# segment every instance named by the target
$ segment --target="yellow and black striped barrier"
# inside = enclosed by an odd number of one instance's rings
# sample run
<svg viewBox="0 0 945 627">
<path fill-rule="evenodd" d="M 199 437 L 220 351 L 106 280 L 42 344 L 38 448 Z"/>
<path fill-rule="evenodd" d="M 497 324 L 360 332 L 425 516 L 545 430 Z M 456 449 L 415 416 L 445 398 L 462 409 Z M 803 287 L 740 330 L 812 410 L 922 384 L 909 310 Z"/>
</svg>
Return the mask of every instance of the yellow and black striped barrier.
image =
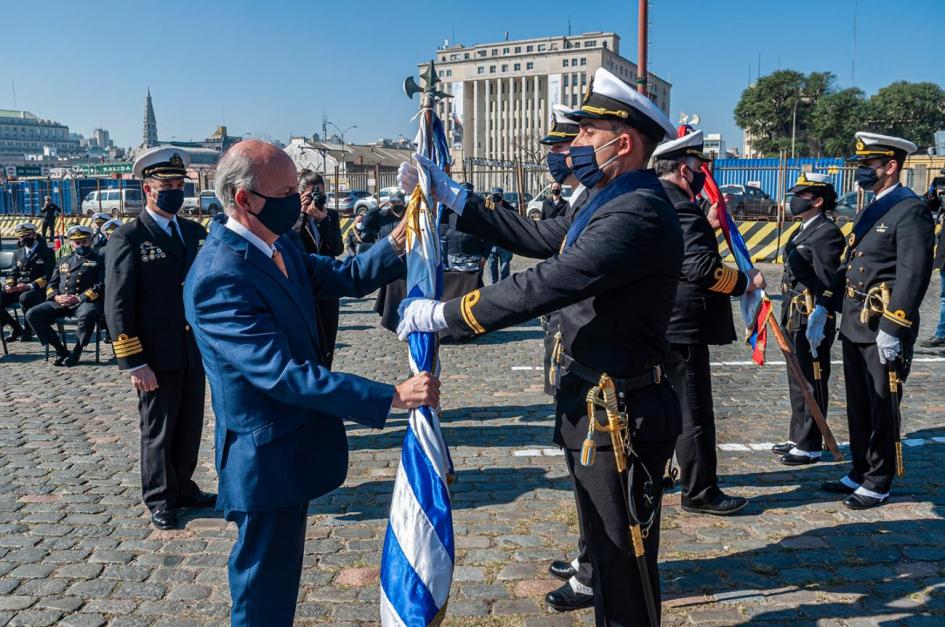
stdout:
<svg viewBox="0 0 945 627">
<path fill-rule="evenodd" d="M 800 222 L 785 223 L 780 230 L 777 221 L 746 221 L 736 222 L 747 246 L 753 262 L 782 263 L 780 253 L 788 241 L 800 226 Z M 12 238 L 15 225 L 24 221 L 32 221 L 39 228 L 43 219 L 39 216 L 1 216 L 0 221 L 0 237 Z M 65 224 L 61 227 L 57 226 L 57 232 L 75 224 L 91 225 L 91 218 L 68 217 L 59 219 Z M 720 231 L 717 231 L 720 252 L 724 259 L 731 260 L 732 255 Z M 342 217 L 340 221 L 343 240 L 354 225 L 354 219 L 350 217 Z M 852 231 L 853 223 L 847 222 L 839 226 L 845 237 Z M 197 220 L 206 227 L 209 227 L 210 217 Z M 938 234 L 942 228 L 939 224 L 935 229 Z"/>
</svg>

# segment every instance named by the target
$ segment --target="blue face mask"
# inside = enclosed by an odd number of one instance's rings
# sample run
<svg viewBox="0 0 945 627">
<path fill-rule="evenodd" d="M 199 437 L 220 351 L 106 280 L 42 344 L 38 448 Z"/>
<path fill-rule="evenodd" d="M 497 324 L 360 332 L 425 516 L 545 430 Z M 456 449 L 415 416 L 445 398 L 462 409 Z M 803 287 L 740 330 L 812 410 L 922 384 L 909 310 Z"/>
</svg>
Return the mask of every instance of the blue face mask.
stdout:
<svg viewBox="0 0 945 627">
<path fill-rule="evenodd" d="M 599 166 L 596 160 L 596 152 L 616 142 L 619 138 L 619 136 L 596 149 L 592 146 L 571 146 L 570 153 L 573 173 L 584 186 L 589 189 L 594 188 L 601 180 L 605 176 L 601 168 L 605 167 L 614 161 L 618 157 L 616 155 Z"/>
<path fill-rule="evenodd" d="M 184 189 L 167 189 L 165 190 L 159 190 L 157 194 L 156 206 L 163 212 L 171 215 L 175 214 L 181 209 L 184 199 Z"/>
<path fill-rule="evenodd" d="M 875 169 L 869 167 L 869 166 L 862 165 L 856 168 L 854 175 L 855 180 L 859 187 L 865 191 L 871 190 L 878 183 L 879 179 Z"/>
<path fill-rule="evenodd" d="M 567 153 L 559 153 L 549 152 L 546 159 L 549 171 L 552 177 L 557 183 L 562 184 L 572 174 L 572 169 L 567 164 Z"/>
</svg>

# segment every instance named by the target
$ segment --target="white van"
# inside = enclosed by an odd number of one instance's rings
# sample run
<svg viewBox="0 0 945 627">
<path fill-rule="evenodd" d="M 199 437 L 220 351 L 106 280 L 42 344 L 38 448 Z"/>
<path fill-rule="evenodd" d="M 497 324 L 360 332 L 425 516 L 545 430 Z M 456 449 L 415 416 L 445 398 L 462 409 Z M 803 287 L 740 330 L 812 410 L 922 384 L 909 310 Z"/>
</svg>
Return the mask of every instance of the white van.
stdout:
<svg viewBox="0 0 945 627">
<path fill-rule="evenodd" d="M 117 215 L 121 211 L 125 215 L 138 215 L 144 206 L 140 188 L 134 187 L 122 189 L 108 189 L 92 191 L 82 200 L 82 214 L 91 217 L 94 213 L 101 212 Z"/>
<path fill-rule="evenodd" d="M 549 184 L 538 193 L 535 198 L 528 202 L 525 216 L 536 221 L 541 219 L 541 211 L 544 200 L 548 199 L 551 194 L 551 185 Z M 572 186 L 562 185 L 562 196 L 565 200 L 569 200 L 573 192 Z"/>
</svg>

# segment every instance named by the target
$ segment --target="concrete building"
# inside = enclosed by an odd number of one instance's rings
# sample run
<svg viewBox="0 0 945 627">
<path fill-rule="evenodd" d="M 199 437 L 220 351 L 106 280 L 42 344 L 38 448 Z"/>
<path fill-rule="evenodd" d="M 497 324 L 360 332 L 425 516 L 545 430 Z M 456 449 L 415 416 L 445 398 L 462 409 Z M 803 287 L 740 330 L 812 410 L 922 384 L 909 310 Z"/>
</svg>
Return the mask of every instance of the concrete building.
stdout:
<svg viewBox="0 0 945 627">
<path fill-rule="evenodd" d="M 23 164 L 30 156 L 34 159 L 39 155 L 67 157 L 79 153 L 81 149 L 79 140 L 72 137 L 67 126 L 47 119 L 42 119 L 29 111 L 0 109 L 0 163 L 11 165 Z"/>
<path fill-rule="evenodd" d="M 435 52 L 436 71 L 443 82 L 439 87 L 453 96 L 439 105 L 439 113 L 446 126 L 447 135 L 454 148 L 454 159 L 471 158 L 496 162 L 541 160 L 543 154 L 537 142 L 549 128 L 551 105 L 559 103 L 575 107 L 580 105 L 590 79 L 598 68 L 604 67 L 632 85 L 637 80 L 637 66 L 619 54 L 619 35 L 611 32 L 593 32 L 572 36 L 560 36 L 499 42 L 468 47 L 456 44 L 445 46 Z M 649 95 L 664 112 L 669 113 L 671 84 L 653 74 L 648 74 Z M 418 65 L 421 73 L 426 66 L 426 61 Z"/>
<path fill-rule="evenodd" d="M 704 142 L 703 153 L 711 155 L 715 158 L 725 158 L 728 156 L 726 150 L 726 143 L 723 137 L 720 133 L 704 133 Z"/>
</svg>

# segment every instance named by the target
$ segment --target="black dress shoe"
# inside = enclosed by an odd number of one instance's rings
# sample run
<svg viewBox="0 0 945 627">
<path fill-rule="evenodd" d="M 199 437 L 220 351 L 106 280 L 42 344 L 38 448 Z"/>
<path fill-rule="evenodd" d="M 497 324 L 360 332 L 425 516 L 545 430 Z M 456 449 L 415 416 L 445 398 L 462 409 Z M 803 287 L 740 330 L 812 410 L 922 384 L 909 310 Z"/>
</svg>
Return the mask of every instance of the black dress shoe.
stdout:
<svg viewBox="0 0 945 627">
<path fill-rule="evenodd" d="M 549 573 L 558 578 L 567 581 L 573 576 L 575 576 L 577 572 L 575 568 L 573 567 L 571 562 L 558 560 L 552 562 L 549 567 Z"/>
<path fill-rule="evenodd" d="M 789 453 L 794 447 L 794 443 L 790 442 L 786 442 L 782 443 L 776 444 L 771 447 L 771 452 L 777 455 L 784 455 Z"/>
<path fill-rule="evenodd" d="M 19 341 L 24 337 L 24 333 L 23 329 L 14 329 L 10 335 L 6 337 L 6 342 L 10 343 L 11 342 L 15 342 Z"/>
<path fill-rule="evenodd" d="M 930 338 L 921 342 L 920 345 L 927 348 L 934 348 L 945 347 L 945 338 L 934 336 Z"/>
<path fill-rule="evenodd" d="M 63 367 L 67 359 L 71 357 L 71 354 L 67 352 L 60 352 L 57 356 L 53 363 L 54 366 L 59 367 Z"/>
<path fill-rule="evenodd" d="M 152 513 L 151 518 L 152 523 L 157 529 L 165 530 L 174 529 L 177 525 L 177 517 L 176 512 L 171 508 L 167 507 L 163 507 Z"/>
<path fill-rule="evenodd" d="M 183 497 L 178 500 L 178 506 L 183 507 L 214 507 L 217 497 L 216 493 L 208 493 L 198 490 L 196 494 L 188 497 Z"/>
<path fill-rule="evenodd" d="M 81 347 L 76 347 L 63 361 L 63 365 L 66 367 L 72 367 L 78 364 L 82 351 Z"/>
<path fill-rule="evenodd" d="M 840 481 L 828 481 L 821 484 L 821 490 L 832 493 L 841 494 L 852 494 L 856 488 L 852 488 L 848 486 Z"/>
<path fill-rule="evenodd" d="M 566 583 L 554 591 L 548 593 L 545 598 L 548 605 L 557 611 L 564 612 L 593 607 L 593 596 L 574 591 L 570 584 Z"/>
<path fill-rule="evenodd" d="M 722 493 L 720 493 L 713 501 L 703 504 L 682 504 L 682 510 L 692 513 L 699 513 L 723 516 L 735 514 L 746 506 L 748 502 L 745 497 L 733 496 L 729 496 Z"/>
<path fill-rule="evenodd" d="M 877 498 L 854 493 L 846 497 L 842 502 L 843 506 L 852 510 L 864 510 L 877 507 L 885 503 L 888 499 L 888 497 L 882 498 Z"/>
<path fill-rule="evenodd" d="M 783 464 L 789 466 L 797 466 L 811 464 L 815 463 L 819 461 L 819 457 L 813 457 L 806 455 L 798 455 L 789 453 L 782 456 L 779 461 Z"/>
</svg>

